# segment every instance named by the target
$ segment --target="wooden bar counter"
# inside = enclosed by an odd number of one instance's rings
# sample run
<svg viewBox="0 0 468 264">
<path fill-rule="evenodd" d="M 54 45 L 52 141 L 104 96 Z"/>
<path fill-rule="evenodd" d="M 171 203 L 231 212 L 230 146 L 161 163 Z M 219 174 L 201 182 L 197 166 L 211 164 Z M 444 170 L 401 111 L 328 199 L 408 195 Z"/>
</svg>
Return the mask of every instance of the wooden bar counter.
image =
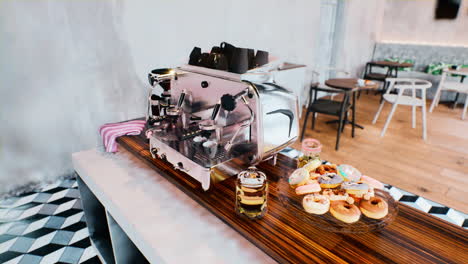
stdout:
<svg viewBox="0 0 468 264">
<path fill-rule="evenodd" d="M 468 231 L 423 212 L 400 203 L 398 215 L 393 223 L 380 231 L 361 234 L 348 234 L 328 232 L 311 225 L 294 216 L 292 207 L 285 208 L 279 199 L 278 192 L 278 178 L 287 177 L 296 167 L 296 161 L 283 155 L 278 155 L 277 166 L 264 162 L 257 167 L 268 175 L 270 183 L 270 191 L 268 203 L 269 212 L 262 220 L 252 221 L 240 217 L 234 212 L 235 194 L 235 176 L 214 185 L 205 193 L 197 181 L 179 171 L 173 169 L 170 164 L 158 159 L 152 159 L 148 146 L 144 139 L 139 136 L 124 136 L 117 140 L 120 145 L 153 168 L 160 171 L 162 175 L 190 197 L 238 232 L 259 248 L 265 252 L 279 263 L 468 263 Z"/>
</svg>

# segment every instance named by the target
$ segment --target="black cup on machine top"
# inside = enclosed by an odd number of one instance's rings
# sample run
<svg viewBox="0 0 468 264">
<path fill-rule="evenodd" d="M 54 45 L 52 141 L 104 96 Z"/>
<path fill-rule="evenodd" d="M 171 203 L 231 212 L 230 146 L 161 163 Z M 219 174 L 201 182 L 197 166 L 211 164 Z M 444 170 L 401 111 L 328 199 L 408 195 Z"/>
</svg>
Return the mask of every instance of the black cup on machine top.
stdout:
<svg viewBox="0 0 468 264">
<path fill-rule="evenodd" d="M 189 65 L 198 65 L 200 57 L 202 53 L 201 48 L 197 47 L 194 47 L 189 57 Z"/>
<path fill-rule="evenodd" d="M 258 67 L 268 63 L 268 59 L 269 53 L 265 51 L 259 50 L 258 49 L 255 58 L 255 67 Z"/>
<path fill-rule="evenodd" d="M 213 46 L 210 53 L 202 53 L 201 48 L 195 47 L 192 51 L 189 60 L 189 64 L 208 68 L 222 70 L 242 74 L 249 70 L 263 65 L 268 63 L 268 52 L 260 50 L 259 49 L 255 55 L 254 49 L 240 48 L 223 41 L 219 46 Z"/>
<path fill-rule="evenodd" d="M 235 49 L 232 56 L 229 67 L 229 71 L 235 73 L 242 74 L 249 70 L 248 49 L 240 48 L 235 48 Z"/>
</svg>

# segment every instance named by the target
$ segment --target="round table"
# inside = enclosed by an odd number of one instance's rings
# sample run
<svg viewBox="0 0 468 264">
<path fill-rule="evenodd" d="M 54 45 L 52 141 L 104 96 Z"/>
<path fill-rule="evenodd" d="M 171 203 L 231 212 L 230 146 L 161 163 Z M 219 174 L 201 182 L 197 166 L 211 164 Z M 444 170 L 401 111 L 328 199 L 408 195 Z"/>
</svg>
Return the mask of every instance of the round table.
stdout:
<svg viewBox="0 0 468 264">
<path fill-rule="evenodd" d="M 345 120 L 344 125 L 348 124 L 352 124 L 352 136 L 353 138 L 355 133 L 354 130 L 355 126 L 361 129 L 365 128 L 361 125 L 357 124 L 355 121 L 355 116 L 356 96 L 358 91 L 365 90 L 377 90 L 379 87 L 378 83 L 374 82 L 371 84 L 367 84 L 364 86 L 358 86 L 358 78 L 336 78 L 325 81 L 325 84 L 330 87 L 338 89 L 345 90 L 352 94 L 352 115 L 353 113 L 352 120 L 354 121 Z M 333 120 L 326 122 L 327 124 L 332 123 L 336 123 L 340 120 Z"/>
<path fill-rule="evenodd" d="M 326 81 L 325 82 L 326 85 L 330 87 L 345 90 L 351 90 L 355 91 L 362 90 L 375 90 L 379 88 L 379 86 L 375 81 L 371 84 L 367 84 L 364 86 L 358 86 L 358 79 L 356 78 L 337 78 L 333 79 L 330 79 Z"/>
</svg>

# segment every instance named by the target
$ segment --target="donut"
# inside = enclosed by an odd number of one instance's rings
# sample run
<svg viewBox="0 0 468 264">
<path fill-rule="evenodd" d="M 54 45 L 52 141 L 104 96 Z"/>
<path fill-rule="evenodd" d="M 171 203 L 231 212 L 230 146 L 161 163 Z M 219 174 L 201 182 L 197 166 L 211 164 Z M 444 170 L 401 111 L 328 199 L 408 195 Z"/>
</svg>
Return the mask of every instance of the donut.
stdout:
<svg viewBox="0 0 468 264">
<path fill-rule="evenodd" d="M 368 192 L 364 194 L 362 198 L 366 200 L 370 200 L 371 198 L 375 196 L 374 189 L 372 188 L 370 188 Z"/>
<path fill-rule="evenodd" d="M 329 200 L 326 196 L 318 194 L 309 194 L 303 197 L 303 206 L 306 212 L 319 215 L 325 214 L 329 209 L 330 205 L 330 201 Z"/>
<path fill-rule="evenodd" d="M 288 180 L 289 183 L 291 187 L 296 188 L 296 187 L 301 185 L 306 184 L 307 180 L 309 180 L 309 173 L 306 169 L 302 168 L 298 168 L 300 169 L 296 169 L 290 176 Z"/>
<path fill-rule="evenodd" d="M 320 176 L 321 175 L 314 172 L 310 172 L 309 174 L 309 178 L 312 180 L 317 180 Z"/>
<path fill-rule="evenodd" d="M 336 165 L 332 164 L 334 165 L 321 165 L 317 167 L 315 172 L 321 175 L 323 175 L 327 173 L 337 173 L 337 169 Z"/>
<path fill-rule="evenodd" d="M 340 176 L 335 173 L 328 173 L 321 175 L 318 179 L 318 181 L 321 187 L 324 188 L 335 188 L 339 186 L 343 181 L 343 180 Z"/>
<path fill-rule="evenodd" d="M 350 204 L 345 201 L 333 201 L 330 205 L 330 213 L 337 219 L 346 223 L 353 223 L 358 221 L 360 217 L 361 213 L 361 212 L 357 206 L 353 204 Z"/>
<path fill-rule="evenodd" d="M 360 198 L 369 191 L 369 186 L 367 183 L 361 182 L 344 182 L 341 186 L 342 189 L 346 190 L 347 193 L 356 197 Z"/>
<path fill-rule="evenodd" d="M 360 203 L 360 209 L 363 214 L 368 217 L 374 219 L 380 219 L 384 217 L 388 214 L 388 205 L 386 201 L 379 197 L 373 197 L 369 200 L 362 200 Z"/>
<path fill-rule="evenodd" d="M 361 177 L 361 181 L 366 183 L 370 186 L 377 189 L 384 189 L 384 184 L 379 181 L 375 179 L 365 175 L 364 175 L 362 176 Z"/>
<path fill-rule="evenodd" d="M 310 193 L 319 192 L 321 191 L 321 188 L 317 181 L 314 181 L 310 180 L 307 184 L 299 186 L 295 189 L 296 194 L 301 195 Z"/>
<path fill-rule="evenodd" d="M 314 159 L 310 161 L 305 165 L 302 167 L 305 169 L 309 172 L 315 172 L 316 169 L 321 165 L 322 165 L 322 161 L 319 159 Z"/>
<path fill-rule="evenodd" d="M 361 172 L 354 167 L 350 165 L 342 164 L 337 167 L 338 174 L 343 177 L 344 180 L 347 181 L 358 181 L 360 180 L 362 175 Z"/>
<path fill-rule="evenodd" d="M 334 194 L 334 193 L 333 189 L 326 188 L 328 189 L 323 189 L 322 194 L 322 195 L 329 196 Z"/>
<path fill-rule="evenodd" d="M 350 196 L 344 190 L 332 189 L 324 189 L 321 194 L 325 196 L 331 201 L 344 200 L 348 200 L 346 199 Z"/>
</svg>

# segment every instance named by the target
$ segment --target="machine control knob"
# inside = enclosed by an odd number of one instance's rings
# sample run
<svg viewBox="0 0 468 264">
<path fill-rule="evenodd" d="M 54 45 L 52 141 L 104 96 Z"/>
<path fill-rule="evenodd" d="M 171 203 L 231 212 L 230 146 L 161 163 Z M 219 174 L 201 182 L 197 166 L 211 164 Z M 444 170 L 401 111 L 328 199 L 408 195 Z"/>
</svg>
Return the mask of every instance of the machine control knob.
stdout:
<svg viewBox="0 0 468 264">
<path fill-rule="evenodd" d="M 210 84 L 206 81 L 202 81 L 201 83 L 201 87 L 203 88 L 207 88 L 209 85 Z"/>
<path fill-rule="evenodd" d="M 228 94 L 224 94 L 221 98 L 221 106 L 224 110 L 229 111 L 233 111 L 236 107 L 236 100 L 235 96 Z"/>
</svg>

